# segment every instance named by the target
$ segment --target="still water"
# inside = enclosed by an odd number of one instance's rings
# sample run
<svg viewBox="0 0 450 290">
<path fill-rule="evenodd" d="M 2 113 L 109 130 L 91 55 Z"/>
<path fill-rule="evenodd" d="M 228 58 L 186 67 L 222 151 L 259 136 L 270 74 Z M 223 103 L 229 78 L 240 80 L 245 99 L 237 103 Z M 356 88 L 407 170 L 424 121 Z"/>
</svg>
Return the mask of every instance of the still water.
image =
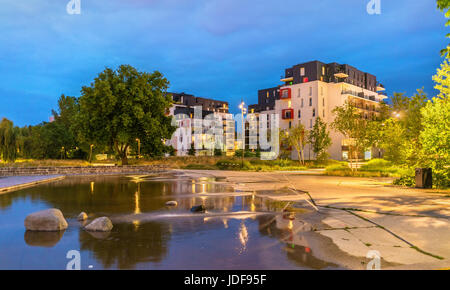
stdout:
<svg viewBox="0 0 450 290">
<path fill-rule="evenodd" d="M 263 200 L 249 193 L 237 193 L 223 181 L 210 178 L 191 179 L 181 176 L 161 175 L 157 176 L 105 176 L 69 177 L 59 181 L 0 195 L 0 269 L 65 269 L 69 260 L 66 256 L 69 250 L 78 250 L 81 254 L 81 269 L 320 269 L 331 268 L 329 264 L 314 257 L 310 248 L 289 243 L 293 227 L 279 225 L 284 222 L 281 214 L 270 210 Z M 69 223 L 69 228 L 63 232 L 26 232 L 23 223 L 26 216 L 30 213 L 49 208 L 59 208 Z M 90 233 L 82 229 L 84 224 L 77 221 L 77 215 L 82 211 L 87 212 L 90 221 L 95 217 L 108 216 L 113 221 L 114 227 L 110 233 Z M 190 213 L 190 207 L 204 203 L 207 213 Z M 174 208 L 165 207 L 165 202 L 175 199 L 179 205 Z"/>
</svg>

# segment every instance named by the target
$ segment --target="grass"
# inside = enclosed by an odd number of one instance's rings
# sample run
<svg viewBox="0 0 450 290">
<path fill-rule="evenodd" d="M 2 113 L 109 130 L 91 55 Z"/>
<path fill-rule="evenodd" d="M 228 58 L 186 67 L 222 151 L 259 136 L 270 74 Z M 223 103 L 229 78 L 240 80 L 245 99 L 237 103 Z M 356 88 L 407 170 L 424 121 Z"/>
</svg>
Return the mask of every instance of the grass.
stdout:
<svg viewBox="0 0 450 290">
<path fill-rule="evenodd" d="M 348 166 L 348 162 L 340 162 L 326 167 L 325 175 L 336 176 L 341 176 L 364 177 L 399 177 L 409 173 L 410 170 L 395 166 L 391 162 L 381 159 L 374 159 L 364 164 L 357 170 L 352 170 Z"/>
<path fill-rule="evenodd" d="M 83 160 L 60 160 L 48 159 L 44 160 L 24 159 L 19 159 L 14 162 L 15 163 L 0 162 L 0 167 L 14 167 L 18 168 L 23 167 L 60 167 L 64 166 L 65 167 L 88 166 L 90 165 L 87 161 Z"/>
</svg>

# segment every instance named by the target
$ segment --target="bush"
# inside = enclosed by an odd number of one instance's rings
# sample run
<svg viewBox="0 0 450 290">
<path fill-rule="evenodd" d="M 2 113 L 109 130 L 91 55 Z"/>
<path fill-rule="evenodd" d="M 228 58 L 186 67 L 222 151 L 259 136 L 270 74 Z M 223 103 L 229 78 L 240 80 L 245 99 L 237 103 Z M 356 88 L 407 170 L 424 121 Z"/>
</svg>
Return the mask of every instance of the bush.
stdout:
<svg viewBox="0 0 450 290">
<path fill-rule="evenodd" d="M 227 160 L 223 159 L 225 160 L 219 160 L 216 164 L 217 167 L 222 170 L 234 170 L 249 169 L 251 166 L 249 162 L 248 161 L 244 161 L 243 168 L 242 167 L 242 161 L 236 160 Z"/>
<path fill-rule="evenodd" d="M 413 176 L 403 176 L 393 181 L 394 186 L 395 185 L 399 185 L 412 187 L 415 186 L 415 177 Z"/>
<path fill-rule="evenodd" d="M 360 169 L 364 171 L 392 171 L 392 162 L 382 159 L 373 159 L 369 161 L 366 164 L 362 165 Z"/>
</svg>

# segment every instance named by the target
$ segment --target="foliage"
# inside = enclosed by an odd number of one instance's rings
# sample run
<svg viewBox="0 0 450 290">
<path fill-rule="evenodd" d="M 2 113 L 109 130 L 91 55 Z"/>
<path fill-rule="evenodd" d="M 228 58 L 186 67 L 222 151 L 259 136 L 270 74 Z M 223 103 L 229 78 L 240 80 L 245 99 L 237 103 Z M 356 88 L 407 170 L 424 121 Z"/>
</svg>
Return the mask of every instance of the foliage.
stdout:
<svg viewBox="0 0 450 290">
<path fill-rule="evenodd" d="M 445 12 L 445 16 L 446 18 L 450 18 L 450 9 L 449 11 L 450 5 L 450 1 L 448 0 L 437 0 L 437 8 L 442 12 L 446 11 Z M 448 44 L 447 47 L 447 48 L 441 50 L 441 55 L 444 56 L 449 57 L 450 47 Z M 450 20 L 447 20 L 446 25 L 446 26 L 450 26 Z M 447 37 L 450 37 L 450 34 L 447 34 Z"/>
<path fill-rule="evenodd" d="M 5 118 L 4 117 L 0 123 L 0 160 L 7 161 L 14 161 L 17 157 L 17 128 L 14 128 L 13 122 Z"/>
<path fill-rule="evenodd" d="M 304 165 L 305 161 L 304 154 L 304 146 L 306 145 L 308 132 L 306 131 L 302 123 L 298 123 L 298 124 L 291 128 L 287 131 L 282 131 L 280 141 L 286 145 L 290 147 L 294 147 L 297 153 L 298 159 L 301 164 Z"/>
<path fill-rule="evenodd" d="M 124 165 L 128 163 L 127 152 L 130 146 L 138 137 L 141 141 L 141 153 L 153 156 L 158 156 L 164 153 L 164 146 L 163 139 L 169 139 L 176 128 L 171 125 L 171 118 L 165 115 L 171 104 L 171 99 L 165 92 L 169 83 L 160 72 L 156 71 L 152 73 L 140 72 L 128 65 L 122 65 L 116 70 L 107 68 L 96 77 L 89 87 L 83 87 L 81 96 L 79 100 L 79 111 L 76 118 L 79 139 L 84 142 L 110 146 Z"/>
<path fill-rule="evenodd" d="M 217 167 L 222 170 L 239 170 L 244 169 L 242 170 L 248 169 L 250 168 L 250 164 L 248 161 L 244 161 L 243 168 L 240 160 L 234 160 L 222 159 L 224 160 L 219 160 L 216 164 Z"/>
<path fill-rule="evenodd" d="M 362 117 L 355 106 L 350 102 L 346 101 L 344 105 L 337 107 L 331 111 L 335 114 L 335 118 L 331 126 L 331 127 L 342 134 L 349 142 L 348 146 L 349 148 L 349 157 L 350 163 L 352 163 L 352 159 L 357 158 L 367 147 L 366 130 L 367 126 L 367 120 Z"/>
<path fill-rule="evenodd" d="M 420 134 L 420 139 L 423 149 L 422 153 L 423 157 L 421 164 L 423 166 L 429 167 L 433 169 L 433 181 L 437 187 L 450 187 L 450 108 L 449 95 L 441 91 L 442 98 L 435 97 L 432 101 L 429 101 L 425 107 L 421 110 L 423 118 L 422 123 L 423 129 Z"/>
<path fill-rule="evenodd" d="M 326 123 L 322 121 L 319 116 L 316 120 L 312 130 L 309 131 L 308 138 L 308 143 L 311 144 L 312 149 L 315 154 L 318 161 L 325 161 L 328 157 L 327 149 L 331 146 L 331 139 L 328 132 Z"/>
</svg>

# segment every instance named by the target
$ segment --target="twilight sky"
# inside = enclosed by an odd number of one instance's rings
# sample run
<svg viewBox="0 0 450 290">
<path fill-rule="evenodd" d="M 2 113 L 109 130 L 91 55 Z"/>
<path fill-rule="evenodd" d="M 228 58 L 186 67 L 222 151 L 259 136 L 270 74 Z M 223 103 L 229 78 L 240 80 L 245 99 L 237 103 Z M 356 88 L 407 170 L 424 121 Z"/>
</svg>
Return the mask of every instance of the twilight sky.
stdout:
<svg viewBox="0 0 450 290">
<path fill-rule="evenodd" d="M 146 71 L 160 70 L 171 82 L 170 91 L 191 93 L 195 95 L 229 101 L 232 112 L 237 112 L 237 107 L 242 97 L 249 104 L 257 102 L 257 90 L 278 85 L 285 68 L 311 60 L 346 63 L 373 74 L 387 87 L 387 93 L 402 92 L 409 94 L 422 87 L 431 95 L 436 94 L 431 78 L 442 60 L 438 51 L 446 46 L 445 17 L 437 10 L 435 0 L 381 0 L 382 15 L 369 15 L 366 11 L 367 0 L 81 0 L 81 15 L 69 15 L 66 11 L 67 0 L 0 0 L 0 117 L 8 117 L 17 125 L 34 124 L 47 121 L 61 94 L 79 96 L 81 87 L 89 84 L 105 66 L 115 68 L 121 64 L 129 64 Z"/>
</svg>

